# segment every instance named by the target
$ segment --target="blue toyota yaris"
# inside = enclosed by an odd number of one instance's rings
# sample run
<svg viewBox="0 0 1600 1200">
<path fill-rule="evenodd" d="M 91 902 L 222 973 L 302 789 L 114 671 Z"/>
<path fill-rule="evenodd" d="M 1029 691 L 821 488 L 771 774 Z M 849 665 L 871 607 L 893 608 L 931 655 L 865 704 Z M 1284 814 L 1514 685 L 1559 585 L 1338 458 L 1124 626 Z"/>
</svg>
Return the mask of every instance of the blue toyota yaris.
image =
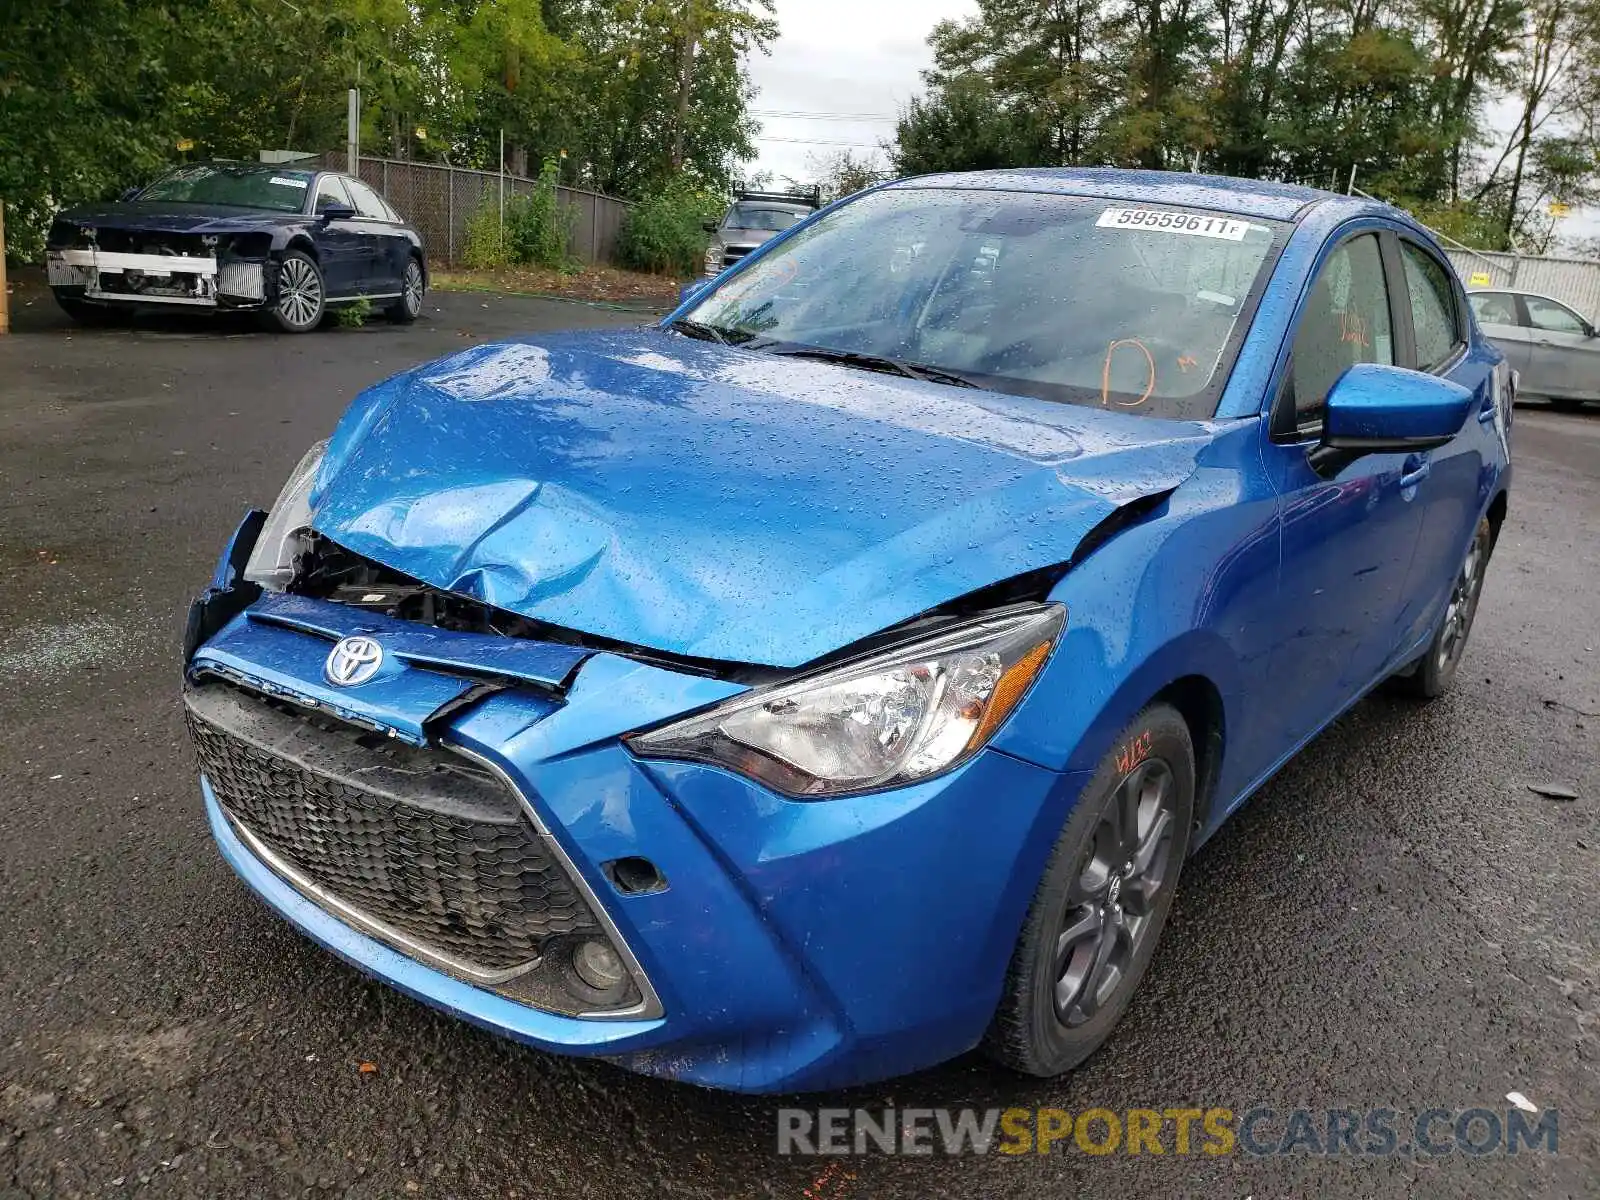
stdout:
<svg viewBox="0 0 1600 1200">
<path fill-rule="evenodd" d="M 1513 376 L 1475 326 L 1458 281 L 1427 233 L 1394 208 L 1289 186 L 1155 173 L 1045 170 L 914 178 L 824 209 L 696 291 L 655 328 L 522 338 L 469 349 L 371 387 L 296 468 L 271 511 L 247 515 L 189 619 L 184 695 L 210 823 L 225 858 L 267 903 L 330 950 L 414 996 L 519 1041 L 710 1086 L 757 1092 L 832 1087 L 918 1069 L 980 1045 L 1006 1065 L 1044 1076 L 1073 1067 L 1108 1038 L 1150 964 L 1186 856 L 1304 743 L 1385 679 L 1425 699 L 1446 690 L 1458 668 L 1507 501 Z"/>
</svg>

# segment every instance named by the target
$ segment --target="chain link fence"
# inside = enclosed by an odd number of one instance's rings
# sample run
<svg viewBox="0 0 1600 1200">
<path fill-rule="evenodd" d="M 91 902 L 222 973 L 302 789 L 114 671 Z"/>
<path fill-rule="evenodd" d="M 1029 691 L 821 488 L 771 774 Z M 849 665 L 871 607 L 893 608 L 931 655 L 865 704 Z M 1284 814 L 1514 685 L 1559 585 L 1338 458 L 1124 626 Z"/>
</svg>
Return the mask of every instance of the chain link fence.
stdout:
<svg viewBox="0 0 1600 1200">
<path fill-rule="evenodd" d="M 378 190 L 422 235 L 430 263 L 456 264 L 466 245 L 465 231 L 470 217 L 485 205 L 498 206 L 503 184 L 505 198 L 531 194 L 538 181 L 522 177 L 433 164 L 360 156 L 358 177 Z M 614 263 L 617 240 L 630 203 L 586 189 L 558 186 L 557 201 L 572 222 L 571 252 L 588 265 Z M 330 170 L 346 171 L 347 154 L 334 150 L 318 157 L 319 165 Z"/>
</svg>

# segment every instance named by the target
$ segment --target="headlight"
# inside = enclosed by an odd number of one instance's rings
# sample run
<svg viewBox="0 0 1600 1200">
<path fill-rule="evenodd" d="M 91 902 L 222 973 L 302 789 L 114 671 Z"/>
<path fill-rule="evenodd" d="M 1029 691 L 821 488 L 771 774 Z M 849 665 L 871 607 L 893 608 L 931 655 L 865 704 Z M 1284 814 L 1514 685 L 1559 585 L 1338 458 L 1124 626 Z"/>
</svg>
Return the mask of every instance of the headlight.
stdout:
<svg viewBox="0 0 1600 1200">
<path fill-rule="evenodd" d="M 1059 605 L 1037 605 L 993 615 L 799 680 L 747 693 L 705 714 L 624 739 L 639 756 L 697 760 L 725 766 L 793 797 L 825 797 L 903 785 L 944 772 L 967 760 L 986 744 L 1023 697 L 1045 663 L 1063 627 L 1065 614 Z"/>
<path fill-rule="evenodd" d="M 293 577 L 295 555 L 299 548 L 299 534 L 310 525 L 313 515 L 309 502 L 309 494 L 328 443 L 325 439 L 315 444 L 308 450 L 290 475 L 272 508 L 258 538 L 244 573 L 244 578 L 274 592 L 283 590 Z"/>
</svg>

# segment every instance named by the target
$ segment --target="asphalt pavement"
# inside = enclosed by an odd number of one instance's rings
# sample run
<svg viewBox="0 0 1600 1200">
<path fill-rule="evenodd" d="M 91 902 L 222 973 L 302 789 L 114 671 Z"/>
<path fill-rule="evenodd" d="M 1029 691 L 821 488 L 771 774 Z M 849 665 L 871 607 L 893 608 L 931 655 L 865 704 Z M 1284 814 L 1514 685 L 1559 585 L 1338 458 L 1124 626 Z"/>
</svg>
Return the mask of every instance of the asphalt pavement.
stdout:
<svg viewBox="0 0 1600 1200">
<path fill-rule="evenodd" d="M 0 1196 L 777 1197 L 783 1200 L 1027 1196 L 1595 1196 L 1600 1188 L 1600 512 L 1600 410 L 1571 416 L 1520 411 L 1511 508 L 1455 692 L 1426 708 L 1379 694 L 1356 707 L 1285 769 L 1187 866 L 1176 911 L 1142 993 L 1110 1043 L 1077 1073 L 1051 1083 L 1009 1075 L 974 1056 L 872 1089 L 782 1102 L 812 1106 L 1151 1108 L 1507 1109 L 1509 1091 L 1560 1113 L 1557 1153 L 1362 1156 L 1086 1154 L 809 1158 L 776 1155 L 776 1100 L 719 1095 L 516 1047 L 433 1012 L 332 959 L 280 922 L 231 875 L 208 838 L 178 700 L 181 615 L 243 511 L 270 502 L 291 466 L 358 389 L 399 369 L 509 331 L 639 322 L 639 314 L 532 298 L 433 296 L 423 321 L 289 338 L 238 326 L 163 322 L 103 331 L 74 330 L 41 302 L 15 312 L 15 336 L 0 340 L 0 1135 Z M 1576 800 L 1541 796 L 1529 784 L 1570 787 Z"/>
</svg>

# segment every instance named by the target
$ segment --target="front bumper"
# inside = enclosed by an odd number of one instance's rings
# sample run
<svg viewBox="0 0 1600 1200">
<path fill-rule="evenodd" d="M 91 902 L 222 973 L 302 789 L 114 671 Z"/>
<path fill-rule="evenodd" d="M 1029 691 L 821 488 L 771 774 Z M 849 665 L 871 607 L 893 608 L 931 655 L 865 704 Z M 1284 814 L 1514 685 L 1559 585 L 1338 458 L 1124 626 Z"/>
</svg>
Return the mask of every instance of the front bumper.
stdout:
<svg viewBox="0 0 1600 1200">
<path fill-rule="evenodd" d="M 196 650 L 187 667 L 190 681 L 216 676 L 414 741 L 448 742 L 489 765 L 519 793 L 658 1000 L 648 1015 L 571 1016 L 509 998 L 402 950 L 309 896 L 253 848 L 224 810 L 210 779 L 201 778 L 210 825 L 225 859 L 269 905 L 329 950 L 415 997 L 506 1036 L 555 1052 L 606 1057 L 636 1071 L 751 1093 L 808 1090 L 879 1079 L 931 1065 L 976 1045 L 993 1014 L 1018 928 L 1058 828 L 1085 779 L 1053 773 L 991 749 L 942 779 L 891 792 L 811 803 L 788 801 L 730 772 L 697 764 L 641 762 L 617 740 L 627 730 L 710 704 L 738 688 L 600 653 L 585 657 L 557 699 L 532 679 L 549 668 L 491 656 L 480 636 L 390 627 L 371 614 L 321 602 L 272 594 L 251 598 Z M 363 630 L 394 648 L 400 668 L 361 687 L 335 689 L 320 672 L 333 639 Z M 628 857 L 648 859 L 666 881 L 662 889 L 629 894 L 610 867 Z M 465 704 L 456 702 L 471 682 L 457 673 L 472 656 L 509 685 Z M 534 664 L 538 642 L 503 647 Z"/>
<path fill-rule="evenodd" d="M 266 263 L 246 260 L 219 260 L 214 256 L 151 254 L 104 251 L 92 248 L 49 249 L 46 264 L 49 285 L 59 292 L 100 303 L 149 304 L 210 307 L 251 307 L 263 304 L 267 294 Z"/>
</svg>

